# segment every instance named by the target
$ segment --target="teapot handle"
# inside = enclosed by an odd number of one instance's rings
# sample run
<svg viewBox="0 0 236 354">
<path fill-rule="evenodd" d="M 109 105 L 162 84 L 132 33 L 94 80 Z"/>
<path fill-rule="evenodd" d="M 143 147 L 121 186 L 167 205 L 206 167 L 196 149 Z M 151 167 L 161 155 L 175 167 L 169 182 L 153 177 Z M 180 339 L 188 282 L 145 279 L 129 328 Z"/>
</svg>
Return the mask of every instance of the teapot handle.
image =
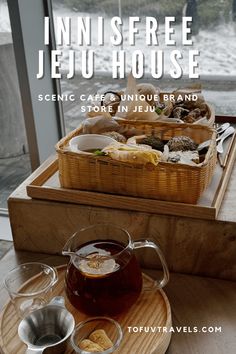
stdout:
<svg viewBox="0 0 236 354">
<path fill-rule="evenodd" d="M 25 354 L 43 354 L 43 353 L 45 349 L 46 348 L 39 349 L 35 349 L 27 348 Z"/>
<path fill-rule="evenodd" d="M 163 288 L 168 282 L 169 280 L 169 272 L 167 264 L 164 256 L 161 250 L 158 245 L 154 242 L 150 240 L 144 239 L 139 239 L 141 240 L 134 241 L 132 242 L 133 246 L 133 249 L 147 248 L 151 248 L 155 250 L 161 262 L 163 270 L 163 278 L 160 280 L 155 280 L 153 286 L 149 287 L 145 287 L 144 291 L 145 290 L 152 290 L 156 288 L 159 289 Z"/>
</svg>

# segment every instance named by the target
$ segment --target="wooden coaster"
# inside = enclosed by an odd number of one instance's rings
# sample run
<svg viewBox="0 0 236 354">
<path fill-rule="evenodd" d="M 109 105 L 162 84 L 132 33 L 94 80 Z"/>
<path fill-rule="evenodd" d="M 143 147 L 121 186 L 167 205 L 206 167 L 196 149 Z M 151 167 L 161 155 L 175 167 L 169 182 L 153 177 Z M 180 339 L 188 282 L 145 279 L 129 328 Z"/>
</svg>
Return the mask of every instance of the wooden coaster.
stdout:
<svg viewBox="0 0 236 354">
<path fill-rule="evenodd" d="M 155 290 L 153 291 L 143 291 L 138 300 L 130 309 L 128 312 L 114 317 L 121 325 L 123 332 L 123 339 L 120 346 L 116 351 L 117 354 L 164 354 L 168 347 L 171 337 L 171 331 L 169 334 L 168 330 L 171 326 L 171 311 L 169 302 L 165 294 L 162 290 Z M 21 342 L 18 336 L 18 325 L 20 321 L 17 316 L 11 302 L 8 302 L 2 312 L 0 319 L 0 345 L 5 354 L 25 354 L 26 349 L 26 345 Z M 73 314 L 76 324 L 88 318 L 88 316 L 79 312 L 68 302 L 64 290 L 64 275 L 66 266 L 57 267 L 59 281 L 53 290 L 52 296 L 60 295 L 65 297 L 66 308 Z M 152 279 L 143 274 L 144 286 L 153 281 Z M 73 353 L 73 349 L 69 345 L 65 354 Z M 29 289 L 37 286 L 37 278 L 36 276 L 34 285 L 29 287 Z"/>
</svg>

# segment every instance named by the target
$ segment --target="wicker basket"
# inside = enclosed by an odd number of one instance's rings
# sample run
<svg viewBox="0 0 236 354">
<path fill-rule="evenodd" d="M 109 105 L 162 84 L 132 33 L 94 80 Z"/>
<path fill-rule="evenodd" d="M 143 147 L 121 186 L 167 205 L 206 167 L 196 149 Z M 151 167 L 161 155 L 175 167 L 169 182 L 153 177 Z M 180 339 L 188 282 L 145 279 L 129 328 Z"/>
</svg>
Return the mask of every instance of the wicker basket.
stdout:
<svg viewBox="0 0 236 354">
<path fill-rule="evenodd" d="M 150 134 L 154 133 L 162 139 L 167 140 L 174 136 L 179 136 L 183 135 L 191 137 L 198 144 L 208 139 L 212 139 L 207 153 L 204 160 L 199 164 L 195 166 L 191 166 L 183 164 L 176 164 L 168 162 L 162 162 L 151 168 L 141 165 L 137 165 L 116 161 L 106 156 L 100 156 L 81 154 L 69 151 L 68 143 L 71 138 L 81 133 L 80 127 L 69 134 L 56 145 L 59 163 L 59 174 L 61 186 L 65 188 L 69 188 L 110 193 L 163 200 L 195 204 L 203 192 L 209 184 L 212 178 L 217 159 L 216 150 L 216 132 L 211 128 L 198 125 L 176 124 L 167 124 L 154 122 L 120 121 L 119 123 L 126 128 L 136 127 L 140 134 Z"/>
<path fill-rule="evenodd" d="M 207 103 L 208 115 L 207 114 L 208 121 L 208 125 L 209 127 L 213 127 L 213 126 L 215 122 L 215 111 L 212 105 L 210 105 L 207 101 L 206 105 Z"/>
<path fill-rule="evenodd" d="M 201 125 L 203 125 L 211 127 L 213 127 L 213 126 L 215 122 L 215 111 L 212 105 L 211 105 L 207 102 L 206 101 L 207 111 L 207 122 Z M 200 122 L 199 124 L 200 126 L 201 124 Z M 195 125 L 194 122 L 193 125 Z M 197 122 L 195 123 L 198 124 Z"/>
<path fill-rule="evenodd" d="M 206 114 L 207 118 L 207 122 L 204 122 L 204 124 L 198 123 L 194 123 L 194 125 L 196 124 L 203 125 L 211 127 L 213 127 L 213 126 L 215 122 L 215 111 L 213 106 L 207 102 L 205 102 L 206 104 L 207 112 Z M 163 99 L 163 95 L 168 94 L 166 95 L 173 94 L 174 93 L 161 92 L 160 95 L 161 102 Z M 169 122 L 172 124 L 171 121 Z M 169 119 L 171 120 L 171 118 Z"/>
<path fill-rule="evenodd" d="M 197 122 L 192 124 L 197 124 L 206 126 L 213 127 L 215 122 L 215 111 L 213 106 L 209 103 L 205 101 L 207 110 L 206 114 L 207 120 L 206 122 L 204 119 L 204 123 L 199 123 Z M 167 92 L 160 92 L 160 97 L 161 103 L 163 100 L 163 96 L 166 95 L 172 95 L 175 93 Z M 163 123 L 172 124 L 174 123 L 170 120 L 174 119 L 170 117 L 164 117 L 162 118 L 165 118 L 165 122 L 164 120 Z M 115 94 L 120 97 L 120 96 L 123 92 L 108 91 L 108 93 L 112 93 Z M 109 104 L 112 105 L 117 106 L 117 102 L 116 102 Z M 159 121 L 157 118 L 157 122 L 161 122 L 161 120 L 159 117 Z M 111 115 L 115 115 L 115 114 L 116 109 L 113 114 Z M 103 101 L 101 101 L 102 106 L 103 105 Z M 185 93 L 183 92 L 182 92 L 183 94 Z M 169 118 L 169 122 L 168 119 L 168 118 Z M 199 93 L 198 91 L 197 93 Z"/>
</svg>

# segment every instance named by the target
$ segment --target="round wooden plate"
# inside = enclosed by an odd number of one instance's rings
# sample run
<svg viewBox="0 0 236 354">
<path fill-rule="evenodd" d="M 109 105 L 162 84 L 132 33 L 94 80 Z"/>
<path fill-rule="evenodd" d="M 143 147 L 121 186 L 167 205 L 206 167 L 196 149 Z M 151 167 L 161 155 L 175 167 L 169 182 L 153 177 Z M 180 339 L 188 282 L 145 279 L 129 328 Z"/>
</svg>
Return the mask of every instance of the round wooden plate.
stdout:
<svg viewBox="0 0 236 354">
<path fill-rule="evenodd" d="M 171 326 L 171 311 L 169 302 L 165 294 L 162 290 L 154 290 L 152 291 L 143 291 L 140 296 L 137 302 L 132 306 L 128 312 L 114 317 L 120 324 L 123 330 L 123 339 L 120 346 L 115 353 L 119 354 L 164 354 L 168 347 L 171 338 L 171 334 L 168 330 Z M 20 321 L 17 316 L 11 302 L 8 302 L 5 307 L 1 315 L 0 322 L 0 344 L 5 354 L 24 354 L 26 350 L 26 345 L 21 342 L 18 336 L 18 325 Z M 57 267 L 59 280 L 53 291 L 53 296 L 61 295 L 65 297 L 66 307 L 74 316 L 76 324 L 88 318 L 88 316 L 79 312 L 67 300 L 64 290 L 64 275 L 66 266 Z M 143 274 L 144 286 L 153 281 L 152 279 Z M 74 353 L 72 349 L 68 347 L 66 354 Z M 37 285 L 37 277 L 35 277 L 35 288 Z"/>
</svg>

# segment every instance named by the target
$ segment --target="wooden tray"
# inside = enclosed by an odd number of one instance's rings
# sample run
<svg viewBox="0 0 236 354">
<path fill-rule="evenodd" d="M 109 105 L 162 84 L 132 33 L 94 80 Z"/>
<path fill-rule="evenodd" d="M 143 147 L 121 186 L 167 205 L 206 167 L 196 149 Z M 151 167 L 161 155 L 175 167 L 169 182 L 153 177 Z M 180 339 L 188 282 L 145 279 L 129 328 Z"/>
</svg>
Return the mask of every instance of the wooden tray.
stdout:
<svg viewBox="0 0 236 354">
<path fill-rule="evenodd" d="M 211 183 L 196 205 L 142 198 L 133 197 L 104 193 L 86 191 L 62 188 L 60 185 L 58 174 L 58 166 L 56 157 L 47 162 L 44 169 L 42 169 L 35 179 L 26 187 L 28 196 L 32 198 L 79 204 L 112 208 L 137 211 L 158 214 L 185 216 L 195 218 L 208 219 L 212 220 L 216 219 L 218 214 L 231 173 L 234 163 L 236 155 L 236 137 L 235 135 L 224 144 L 225 150 L 225 155 L 227 155 L 227 163 L 223 169 L 218 163 Z M 222 156 L 223 161 L 226 156 Z M 230 150 L 228 148 L 230 144 Z"/>
<path fill-rule="evenodd" d="M 114 317 L 120 324 L 122 328 L 124 337 L 119 348 L 116 352 L 118 354 L 128 354 L 132 353 L 139 354 L 164 354 L 168 347 L 171 337 L 171 332 L 160 331 L 146 333 L 142 332 L 138 333 L 129 333 L 128 327 L 139 327 L 143 326 L 150 327 L 162 327 L 170 328 L 172 324 L 171 319 L 171 314 L 170 305 L 165 293 L 161 290 L 145 291 L 140 295 L 138 300 L 126 314 L 122 314 Z M 0 344 L 5 354 L 25 354 L 26 349 L 26 345 L 20 341 L 17 333 L 19 321 L 15 313 L 13 305 L 10 301 L 5 307 L 1 315 L 0 322 Z M 88 317 L 81 313 L 72 306 L 67 300 L 64 291 L 64 275 L 66 266 L 57 267 L 59 280 L 53 291 L 52 296 L 60 295 L 65 296 L 66 304 L 67 309 L 73 314 L 76 324 L 86 319 Z M 145 285 L 153 281 L 149 277 L 143 274 L 143 277 Z M 31 284 L 30 289 L 34 289 L 34 285 L 37 285 L 37 277 L 35 277 L 35 282 L 33 286 Z M 73 353 L 69 345 L 66 354 Z"/>
</svg>

